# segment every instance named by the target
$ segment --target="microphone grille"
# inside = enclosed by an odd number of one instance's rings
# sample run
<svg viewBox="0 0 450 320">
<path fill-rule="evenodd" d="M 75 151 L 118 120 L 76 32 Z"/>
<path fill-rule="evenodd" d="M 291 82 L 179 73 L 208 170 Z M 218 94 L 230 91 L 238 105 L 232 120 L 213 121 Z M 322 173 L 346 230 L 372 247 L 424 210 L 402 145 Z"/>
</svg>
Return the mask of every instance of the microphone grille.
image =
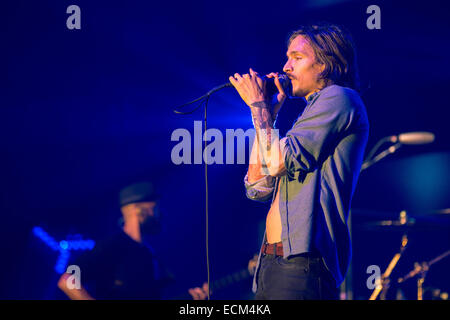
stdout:
<svg viewBox="0 0 450 320">
<path fill-rule="evenodd" d="M 435 135 L 433 133 L 429 132 L 410 132 L 408 133 L 403 133 L 398 136 L 400 142 L 404 144 L 426 144 L 431 143 L 435 140 Z"/>
</svg>

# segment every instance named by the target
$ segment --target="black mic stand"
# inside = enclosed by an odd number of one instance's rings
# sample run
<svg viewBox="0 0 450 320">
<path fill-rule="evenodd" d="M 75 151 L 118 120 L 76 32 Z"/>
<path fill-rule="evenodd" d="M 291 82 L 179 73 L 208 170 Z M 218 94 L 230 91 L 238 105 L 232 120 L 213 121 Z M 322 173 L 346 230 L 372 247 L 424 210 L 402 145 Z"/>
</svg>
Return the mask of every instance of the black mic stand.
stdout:
<svg viewBox="0 0 450 320">
<path fill-rule="evenodd" d="M 208 164 L 207 159 L 204 159 L 205 163 L 204 171 L 205 181 L 205 223 L 206 227 L 205 232 L 206 254 L 207 283 L 208 285 L 207 299 L 210 300 L 211 289 L 210 272 L 209 249 L 209 205 L 208 200 L 209 196 L 208 187 Z M 198 109 L 204 104 L 204 116 L 203 127 L 205 134 L 207 130 L 207 107 L 209 100 L 210 96 L 217 91 L 222 89 L 233 85 L 230 83 L 226 83 L 215 87 L 209 91 L 204 95 L 194 100 L 177 107 L 180 108 L 199 102 L 199 104 L 197 107 L 190 111 L 185 112 L 174 109 L 173 111 L 178 114 L 182 115 L 186 115 L 194 113 Z M 207 142 L 205 138 L 204 146 L 202 152 L 202 159 L 203 157 L 204 151 L 207 147 Z"/>
<path fill-rule="evenodd" d="M 397 143 L 380 153 L 376 156 L 372 158 L 371 158 L 370 154 L 366 159 L 362 165 L 361 170 L 362 171 L 368 168 L 377 162 L 381 160 L 387 156 L 397 151 L 403 144 L 399 142 L 397 142 Z M 371 152 L 371 153 L 375 153 L 373 151 L 377 148 L 373 148 Z"/>
</svg>

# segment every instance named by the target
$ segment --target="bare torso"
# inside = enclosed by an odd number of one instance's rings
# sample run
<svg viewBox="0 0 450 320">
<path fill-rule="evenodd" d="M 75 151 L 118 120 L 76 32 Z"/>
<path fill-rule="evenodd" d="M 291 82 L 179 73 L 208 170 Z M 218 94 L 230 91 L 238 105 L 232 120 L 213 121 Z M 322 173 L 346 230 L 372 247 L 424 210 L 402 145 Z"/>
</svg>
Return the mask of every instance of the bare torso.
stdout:
<svg viewBox="0 0 450 320">
<path fill-rule="evenodd" d="M 278 190 L 276 190 L 276 196 L 271 206 L 266 218 L 266 235 L 268 243 L 275 243 L 281 241 L 281 230 L 282 230 L 280 214 L 279 205 L 279 193 L 280 184 L 278 184 Z"/>
</svg>

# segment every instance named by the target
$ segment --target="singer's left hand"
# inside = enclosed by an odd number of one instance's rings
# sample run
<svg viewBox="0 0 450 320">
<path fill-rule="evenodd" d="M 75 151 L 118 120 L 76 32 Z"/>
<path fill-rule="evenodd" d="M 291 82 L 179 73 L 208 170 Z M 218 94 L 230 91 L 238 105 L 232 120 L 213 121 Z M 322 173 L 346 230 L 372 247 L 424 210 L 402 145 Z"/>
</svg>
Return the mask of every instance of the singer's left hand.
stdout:
<svg viewBox="0 0 450 320">
<path fill-rule="evenodd" d="M 248 106 L 252 106 L 252 104 L 256 102 L 260 102 L 266 100 L 266 83 L 258 74 L 250 68 L 250 73 L 241 76 L 239 73 L 235 73 L 234 76 L 230 76 L 229 80 L 236 89 L 241 97 Z"/>
</svg>

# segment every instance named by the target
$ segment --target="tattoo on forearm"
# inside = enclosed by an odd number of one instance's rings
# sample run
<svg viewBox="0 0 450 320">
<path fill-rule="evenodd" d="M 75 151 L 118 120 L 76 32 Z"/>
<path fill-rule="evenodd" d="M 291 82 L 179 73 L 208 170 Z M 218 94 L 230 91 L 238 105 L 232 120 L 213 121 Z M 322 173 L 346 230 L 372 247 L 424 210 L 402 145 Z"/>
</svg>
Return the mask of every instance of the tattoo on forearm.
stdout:
<svg viewBox="0 0 450 320">
<path fill-rule="evenodd" d="M 272 136 L 274 131 L 273 124 L 273 119 L 268 106 L 268 103 L 264 102 L 259 102 L 252 104 L 251 110 L 253 122 L 255 129 L 259 147 L 257 152 L 260 154 L 261 162 L 261 168 L 264 174 L 268 175 L 268 166 L 270 162 L 271 157 L 272 139 L 277 137 L 275 132 L 275 136 Z"/>
<path fill-rule="evenodd" d="M 266 103 L 264 102 L 259 102 L 252 104 L 251 110 L 253 122 L 256 132 L 259 143 L 267 147 L 270 147 L 270 141 L 271 129 L 273 129 L 273 124 L 272 117 Z"/>
</svg>

